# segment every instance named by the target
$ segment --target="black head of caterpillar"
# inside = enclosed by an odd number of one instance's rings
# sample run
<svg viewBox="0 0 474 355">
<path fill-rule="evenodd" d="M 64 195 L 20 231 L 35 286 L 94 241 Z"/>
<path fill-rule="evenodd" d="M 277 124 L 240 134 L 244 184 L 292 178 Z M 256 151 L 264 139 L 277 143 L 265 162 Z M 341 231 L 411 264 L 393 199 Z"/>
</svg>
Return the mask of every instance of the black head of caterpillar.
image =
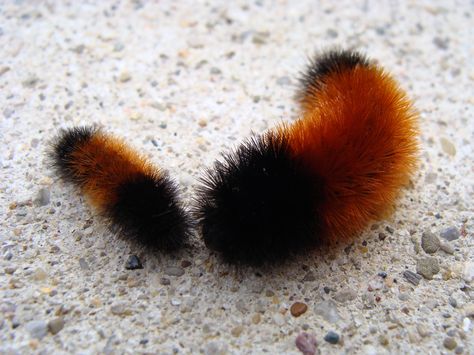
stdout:
<svg viewBox="0 0 474 355">
<path fill-rule="evenodd" d="M 348 50 L 334 49 L 312 57 L 299 79 L 299 86 L 295 96 L 297 101 L 302 102 L 310 95 L 314 95 L 316 91 L 321 90 L 324 84 L 324 79 L 327 75 L 336 73 L 345 70 L 350 70 L 357 66 L 369 67 L 370 63 L 369 59 L 364 55 L 358 52 Z"/>
<path fill-rule="evenodd" d="M 199 190 L 195 214 L 202 227 L 202 234 L 205 242 L 208 247 L 221 253 L 227 262 L 257 265 L 281 261 L 291 253 L 301 251 L 315 245 L 318 224 L 315 207 L 319 192 L 314 187 L 319 185 L 289 156 L 289 148 L 284 138 L 274 138 L 268 135 L 252 138 L 241 145 L 236 152 L 224 156 L 224 161 L 216 163 L 213 170 L 209 170 Z"/>
</svg>

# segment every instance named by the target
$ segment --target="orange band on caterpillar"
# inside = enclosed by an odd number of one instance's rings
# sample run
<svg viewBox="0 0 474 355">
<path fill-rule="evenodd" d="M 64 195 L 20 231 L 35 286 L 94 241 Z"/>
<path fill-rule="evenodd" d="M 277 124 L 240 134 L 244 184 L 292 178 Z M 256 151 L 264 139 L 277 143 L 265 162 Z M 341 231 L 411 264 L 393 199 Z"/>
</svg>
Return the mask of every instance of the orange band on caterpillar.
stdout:
<svg viewBox="0 0 474 355">
<path fill-rule="evenodd" d="M 94 127 L 77 127 L 67 130 L 63 130 L 56 139 L 52 151 L 53 164 L 61 178 L 78 186 L 98 212 L 109 220 L 114 227 L 118 228 L 122 235 L 143 245 L 159 249 L 176 249 L 183 245 L 188 235 L 189 223 L 186 213 L 178 201 L 176 187 L 164 172 L 154 167 L 138 153 L 130 148 L 121 140 Z"/>
<path fill-rule="evenodd" d="M 372 221 L 382 217 L 391 209 L 401 188 L 408 180 L 415 169 L 417 153 L 417 116 L 407 96 L 386 72 L 356 52 L 334 51 L 323 55 L 312 62 L 303 77 L 297 97 L 302 109 L 302 118 L 291 125 L 283 125 L 259 137 L 248 140 L 233 153 L 224 156 L 224 161 L 216 163 L 215 169 L 203 179 L 196 214 L 201 224 L 204 241 L 209 247 L 218 251 L 230 262 L 258 263 L 282 259 L 290 254 L 322 244 L 352 237 Z"/>
</svg>

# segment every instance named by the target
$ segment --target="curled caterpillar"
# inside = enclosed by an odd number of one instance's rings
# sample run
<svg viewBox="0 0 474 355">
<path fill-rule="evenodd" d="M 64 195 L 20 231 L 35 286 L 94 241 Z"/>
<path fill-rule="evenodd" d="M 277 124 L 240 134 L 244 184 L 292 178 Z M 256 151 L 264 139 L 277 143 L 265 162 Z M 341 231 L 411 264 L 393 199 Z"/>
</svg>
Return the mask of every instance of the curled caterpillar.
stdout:
<svg viewBox="0 0 474 355">
<path fill-rule="evenodd" d="M 416 166 L 418 146 L 417 114 L 407 96 L 390 75 L 359 53 L 348 51 L 330 51 L 312 60 L 301 80 L 297 98 L 301 108 L 301 118 L 293 124 L 283 124 L 259 136 L 246 141 L 232 153 L 225 155 L 202 179 L 195 214 L 200 223 L 203 239 L 208 247 L 217 251 L 229 262 L 257 264 L 285 259 L 292 253 L 350 238 L 365 228 L 370 222 L 384 217 L 392 208 L 402 186 L 407 183 Z"/>
<path fill-rule="evenodd" d="M 119 230 L 121 235 L 144 246 L 164 250 L 175 250 L 185 243 L 189 233 L 190 222 L 186 212 L 178 201 L 176 186 L 164 172 L 151 165 L 145 158 L 127 146 L 125 142 L 94 127 L 76 127 L 66 130 L 62 130 L 55 140 L 51 152 L 52 163 L 57 173 L 66 181 L 78 186 L 98 212 L 107 219 L 114 228 Z"/>
</svg>

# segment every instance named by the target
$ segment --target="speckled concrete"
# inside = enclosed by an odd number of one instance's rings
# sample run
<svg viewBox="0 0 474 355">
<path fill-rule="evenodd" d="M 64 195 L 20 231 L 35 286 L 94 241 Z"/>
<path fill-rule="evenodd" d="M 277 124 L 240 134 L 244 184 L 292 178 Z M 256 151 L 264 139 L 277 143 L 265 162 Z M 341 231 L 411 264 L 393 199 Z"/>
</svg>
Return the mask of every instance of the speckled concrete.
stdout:
<svg viewBox="0 0 474 355">
<path fill-rule="evenodd" d="M 179 1 L 1 1 L 0 5 L 0 190 L 1 222 L 0 235 L 0 354 L 116 353 L 299 354 L 294 340 L 304 331 L 322 353 L 474 353 L 473 326 L 474 229 L 473 96 L 474 67 L 473 22 L 474 5 L 468 1 L 264 1 L 246 2 Z M 126 139 L 179 180 L 185 201 L 190 204 L 201 170 L 252 132 L 260 132 L 278 123 L 298 118 L 293 96 L 298 72 L 314 50 L 335 45 L 363 50 L 390 70 L 414 99 L 421 114 L 421 169 L 400 201 L 395 215 L 372 226 L 351 245 L 343 245 L 340 249 L 302 257 L 276 269 L 237 269 L 224 265 L 206 250 L 196 234 L 192 248 L 175 255 L 153 255 L 126 244 L 107 230 L 75 190 L 52 175 L 45 158 L 48 142 L 60 127 L 96 122 Z M 425 259 L 441 268 L 432 280 L 403 273 L 407 270 L 415 273 Z M 432 231 L 431 242 L 441 239 L 441 249 L 428 256 L 420 244 L 423 232 Z M 130 254 L 137 254 L 145 266 L 143 270 L 126 271 L 125 263 Z M 307 304 L 308 310 L 297 318 L 291 315 L 290 306 L 297 301 Z M 331 329 L 341 337 L 337 345 L 323 339 Z M 454 227 L 448 240 L 439 236 Z"/>
</svg>

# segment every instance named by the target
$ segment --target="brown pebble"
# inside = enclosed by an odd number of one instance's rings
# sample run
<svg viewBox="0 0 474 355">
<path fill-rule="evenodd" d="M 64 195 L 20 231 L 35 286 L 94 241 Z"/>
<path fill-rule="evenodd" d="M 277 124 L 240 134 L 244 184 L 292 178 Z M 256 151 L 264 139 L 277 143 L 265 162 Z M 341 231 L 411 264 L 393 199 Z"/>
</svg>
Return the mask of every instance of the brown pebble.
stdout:
<svg viewBox="0 0 474 355">
<path fill-rule="evenodd" d="M 192 263 L 190 261 L 186 260 L 182 260 L 181 265 L 181 267 L 186 268 L 192 265 Z"/>
<path fill-rule="evenodd" d="M 299 317 L 300 316 L 306 312 L 308 308 L 306 304 L 301 302 L 296 302 L 291 306 L 290 310 L 291 314 L 295 317 Z"/>
<path fill-rule="evenodd" d="M 239 337 L 242 332 L 244 329 L 245 328 L 241 325 L 235 327 L 231 330 L 231 334 L 235 337 Z"/>
<path fill-rule="evenodd" d="M 207 126 L 207 120 L 205 119 L 201 119 L 198 121 L 198 125 L 203 128 Z"/>
</svg>

